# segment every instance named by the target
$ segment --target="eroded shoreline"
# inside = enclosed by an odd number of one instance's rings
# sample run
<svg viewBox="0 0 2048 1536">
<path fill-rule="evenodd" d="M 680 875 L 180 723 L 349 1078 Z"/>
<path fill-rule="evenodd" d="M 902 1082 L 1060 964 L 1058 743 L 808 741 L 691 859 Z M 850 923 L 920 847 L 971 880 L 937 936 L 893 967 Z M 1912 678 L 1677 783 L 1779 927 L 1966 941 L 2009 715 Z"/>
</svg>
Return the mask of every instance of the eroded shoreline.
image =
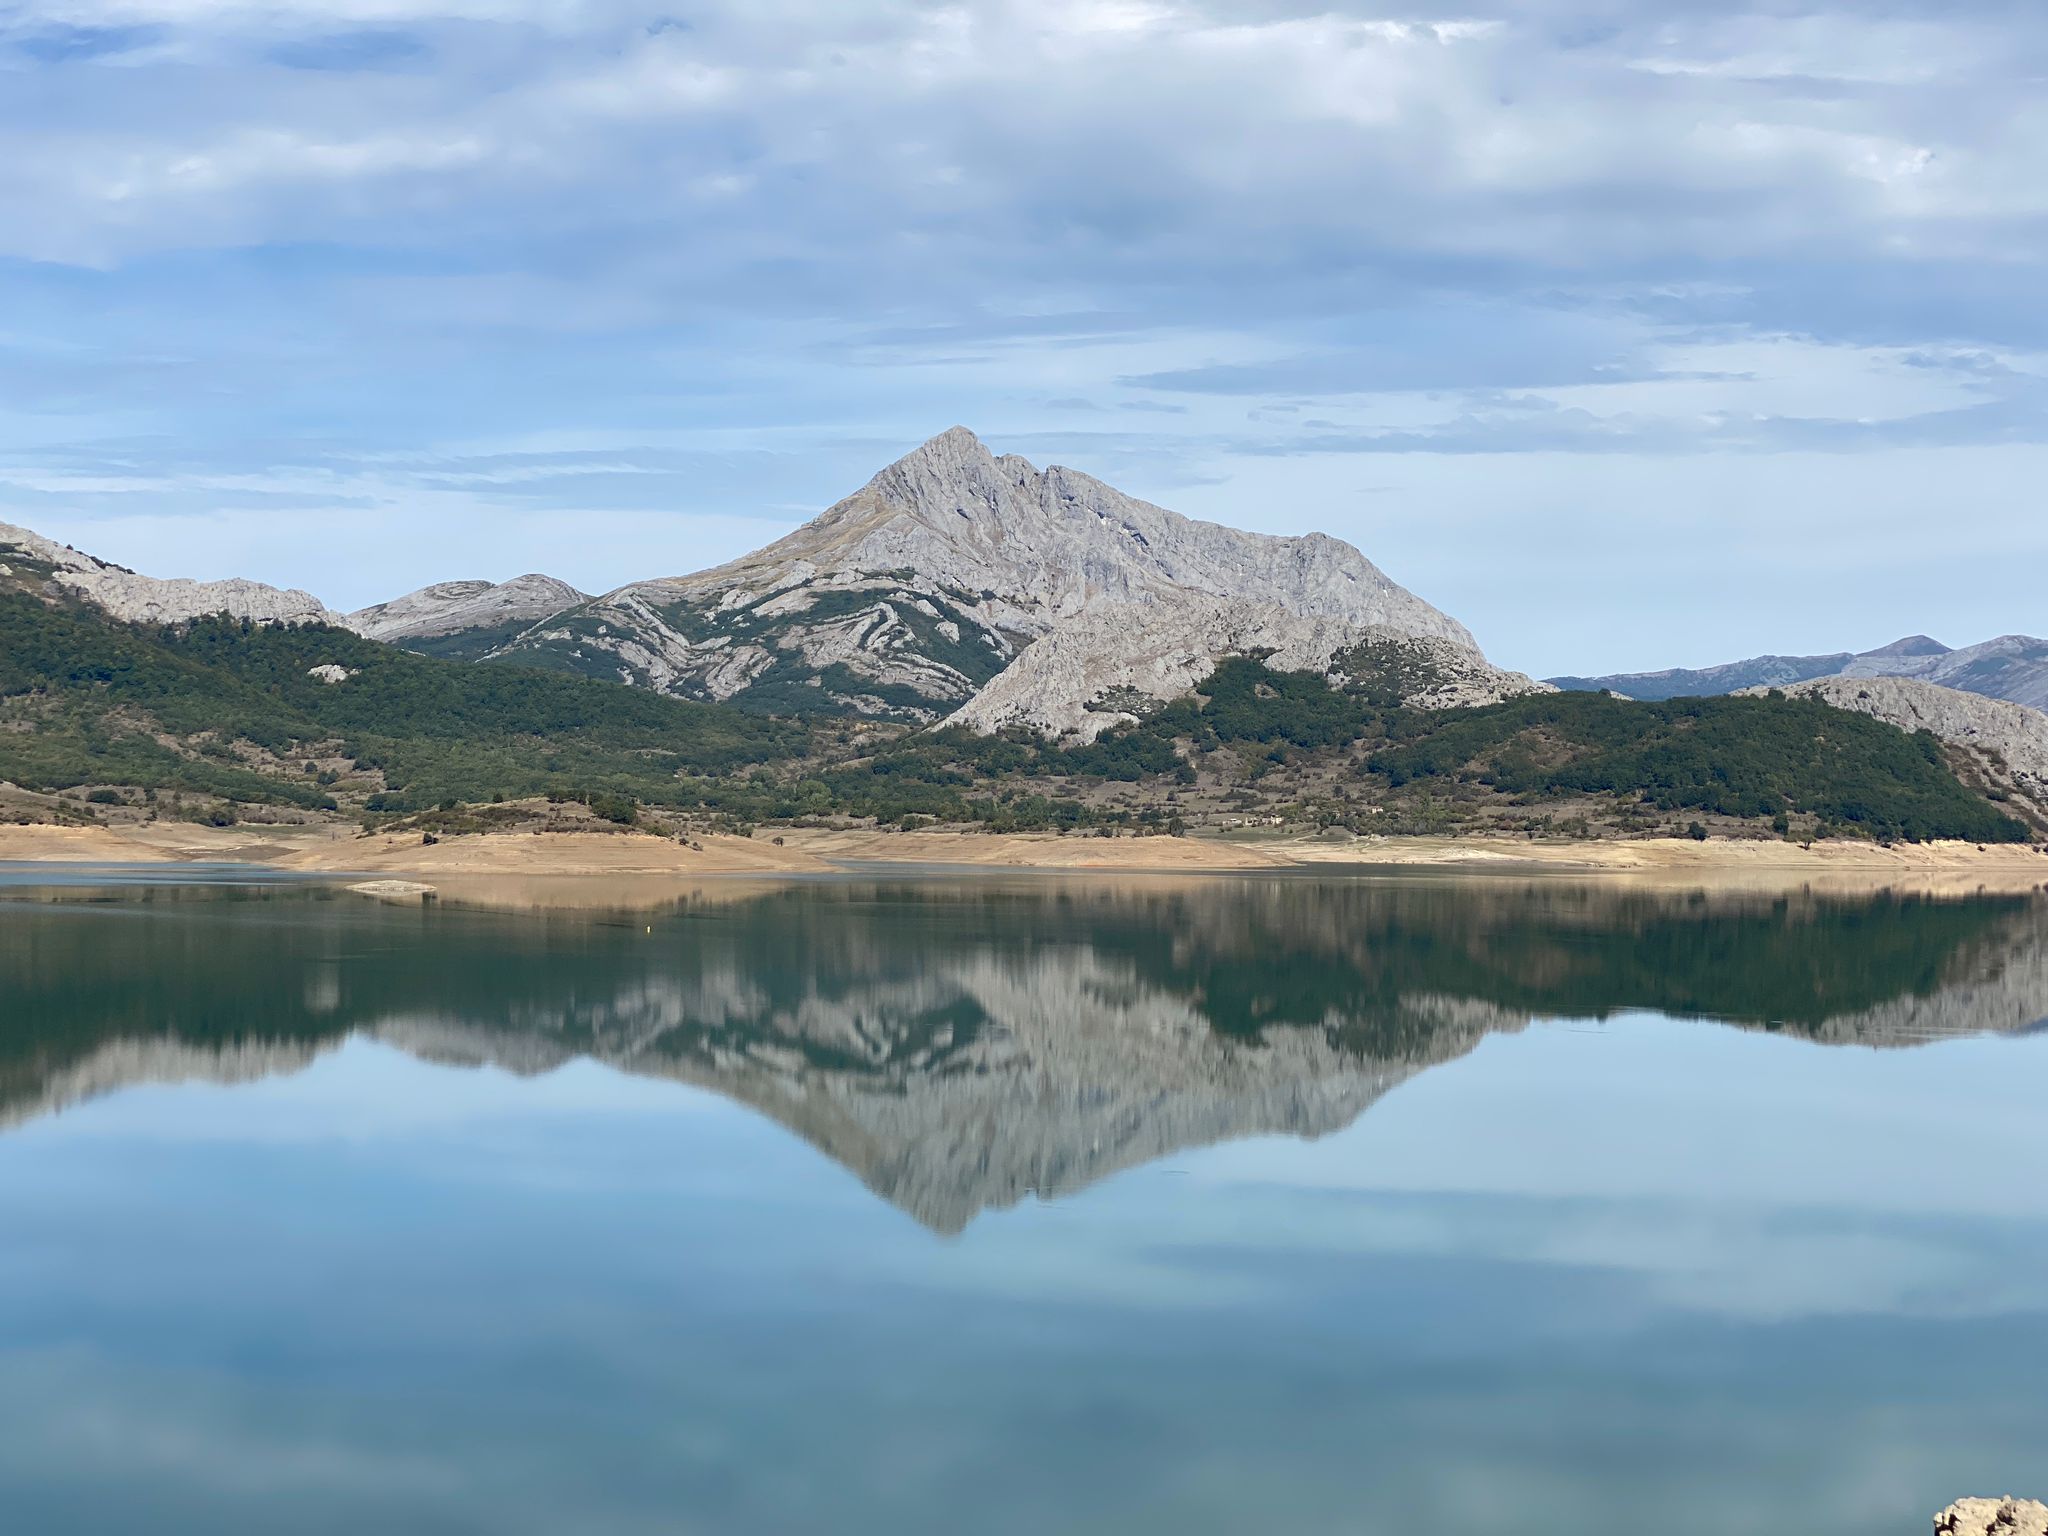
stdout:
<svg viewBox="0 0 2048 1536">
<path fill-rule="evenodd" d="M 784 829 L 748 837 L 707 835 L 690 842 L 634 832 L 510 832 L 453 836 L 428 844 L 416 835 L 362 835 L 337 825 L 209 828 L 162 822 L 130 827 L 0 826 L 0 861 L 61 865 L 249 864 L 283 872 L 467 885 L 510 880 L 531 887 L 537 901 L 558 884 L 565 904 L 582 905 L 608 890 L 661 889 L 705 877 L 775 879 L 897 867 L 1209 876 L 1292 870 L 1355 872 L 1389 871 L 1564 876 L 1703 889 L 1913 890 L 1932 895 L 2019 894 L 2048 889 L 2048 854 L 2031 846 L 1942 843 L 1881 847 L 1871 844 L 1712 840 L 1546 841 L 1483 837 L 1322 839 L 1311 835 L 1229 838 Z"/>
</svg>

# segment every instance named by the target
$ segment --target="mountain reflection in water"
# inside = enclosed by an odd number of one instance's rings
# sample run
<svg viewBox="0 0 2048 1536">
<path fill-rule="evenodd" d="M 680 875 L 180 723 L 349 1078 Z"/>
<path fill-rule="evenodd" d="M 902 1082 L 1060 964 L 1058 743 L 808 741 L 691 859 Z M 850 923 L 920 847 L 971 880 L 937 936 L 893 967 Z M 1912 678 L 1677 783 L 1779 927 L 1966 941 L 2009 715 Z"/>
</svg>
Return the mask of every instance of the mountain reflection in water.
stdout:
<svg viewBox="0 0 2048 1536">
<path fill-rule="evenodd" d="M 813 882 L 722 901 L 696 896 L 658 912 L 510 915 L 445 907 L 391 908 L 320 890 L 76 889 L 8 903 L 0 927 L 0 1126 L 18 1124 L 136 1082 L 237 1081 L 296 1070 L 351 1036 L 373 1037 L 429 1061 L 540 1074 L 583 1056 L 625 1072 L 695 1084 L 756 1108 L 851 1169 L 875 1192 L 943 1233 L 1031 1194 L 1052 1198 L 1175 1150 L 1256 1134 L 1320 1135 L 1346 1126 L 1401 1081 L 1540 1017 L 1599 1018 L 1638 1009 L 1796 1035 L 1827 1044 L 1894 1048 L 1961 1034 L 2031 1030 L 2048 1014 L 2048 908 L 2023 899 L 1704 898 L 1545 882 L 1277 879 L 1147 883 L 1045 878 Z"/>
</svg>

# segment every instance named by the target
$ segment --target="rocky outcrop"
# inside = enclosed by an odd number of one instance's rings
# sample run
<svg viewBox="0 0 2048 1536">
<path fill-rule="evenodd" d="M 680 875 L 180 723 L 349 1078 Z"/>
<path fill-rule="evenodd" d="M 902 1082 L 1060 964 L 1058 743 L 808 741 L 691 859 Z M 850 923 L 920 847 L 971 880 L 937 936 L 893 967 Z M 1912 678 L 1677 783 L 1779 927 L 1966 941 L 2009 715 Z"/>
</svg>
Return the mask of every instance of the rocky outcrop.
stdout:
<svg viewBox="0 0 2048 1536">
<path fill-rule="evenodd" d="M 367 638 L 394 643 L 449 636 L 469 631 L 502 632 L 507 625 L 527 626 L 589 600 L 589 596 L 562 580 L 539 574 L 526 574 L 499 584 L 481 580 L 451 581 L 428 586 L 396 599 L 348 614 L 344 623 Z"/>
<path fill-rule="evenodd" d="M 1935 1536 L 2048 1536 L 2048 1506 L 2037 1501 L 2008 1498 L 1968 1498 L 1957 1501 L 1935 1517 L 1933 1524 Z"/>
<path fill-rule="evenodd" d="M 948 721 L 986 733 L 1016 726 L 1068 739 L 1092 740 L 1107 728 L 1139 719 L 1149 706 L 1184 697 L 1228 655 L 1265 654 L 1266 665 L 1280 671 L 1318 671 L 1344 682 L 1338 658 L 1370 648 L 1393 647 L 1403 663 L 1405 701 L 1443 707 L 1489 703 L 1549 686 L 1490 666 L 1475 647 L 1440 636 L 1420 636 L 1331 617 L 1309 617 L 1248 599 L 1177 593 L 1142 602 L 1100 606 L 1075 615 L 1033 644 Z"/>
<path fill-rule="evenodd" d="M 1789 696 L 1818 698 L 1834 707 L 1868 715 L 1909 731 L 1926 729 L 1942 741 L 2000 761 L 2018 788 L 2039 804 L 2048 805 L 2048 715 L 2027 707 L 1909 678 L 1835 677 L 1796 684 L 1784 690 Z"/>
<path fill-rule="evenodd" d="M 151 578 L 117 567 L 18 527 L 0 523 L 0 563 L 16 581 L 25 585 L 39 582 L 54 590 L 86 600 L 120 621 L 140 623 L 170 623 L 219 614 L 264 623 L 290 624 L 341 623 L 340 618 L 307 592 L 238 579 L 203 581 Z"/>
<path fill-rule="evenodd" d="M 934 721 L 954 712 L 1033 643 L 1076 615 L 1125 604 L 1147 619 L 1167 617 L 1190 598 L 1239 599 L 1301 619 L 1436 639 L 1476 651 L 1464 627 L 1394 583 L 1350 545 L 1321 534 L 1280 538 L 1200 522 L 1132 498 L 1077 471 L 992 454 L 972 433 L 957 427 L 928 442 L 807 525 L 752 555 L 695 576 L 634 584 L 557 614 L 500 648 L 499 655 L 545 652 L 557 664 L 682 695 Z"/>
</svg>

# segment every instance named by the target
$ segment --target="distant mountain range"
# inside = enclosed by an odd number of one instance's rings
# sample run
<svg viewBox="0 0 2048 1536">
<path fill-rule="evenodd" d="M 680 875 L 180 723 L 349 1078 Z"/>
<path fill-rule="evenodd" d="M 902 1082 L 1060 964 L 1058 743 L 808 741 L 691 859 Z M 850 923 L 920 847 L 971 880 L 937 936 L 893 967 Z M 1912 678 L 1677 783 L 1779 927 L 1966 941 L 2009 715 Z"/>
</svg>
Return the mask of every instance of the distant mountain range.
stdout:
<svg viewBox="0 0 2048 1536">
<path fill-rule="evenodd" d="M 1826 677 L 1870 678 L 1905 677 L 2038 709 L 2048 709 L 2048 640 L 2012 634 L 1962 649 L 1952 649 L 1924 635 L 1914 635 L 1872 651 L 1805 656 L 1765 655 L 1702 669 L 1681 669 L 1587 677 L 1567 676 L 1547 680 L 1561 689 L 1576 691 L 1608 690 L 1645 701 L 1733 693 L 1752 687 L 1782 687 Z"/>
</svg>

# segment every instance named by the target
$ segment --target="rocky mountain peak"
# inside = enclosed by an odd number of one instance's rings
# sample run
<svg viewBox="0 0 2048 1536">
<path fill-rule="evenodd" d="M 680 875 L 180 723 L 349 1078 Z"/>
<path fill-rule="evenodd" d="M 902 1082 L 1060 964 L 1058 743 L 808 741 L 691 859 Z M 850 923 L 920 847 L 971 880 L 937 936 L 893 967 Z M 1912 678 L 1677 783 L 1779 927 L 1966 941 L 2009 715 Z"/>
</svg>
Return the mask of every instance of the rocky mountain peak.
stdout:
<svg viewBox="0 0 2048 1536">
<path fill-rule="evenodd" d="M 1058 465 L 1042 471 L 1021 455 L 994 455 L 973 433 L 957 426 L 923 444 L 876 475 L 865 487 L 781 540 L 733 563 L 669 584 L 684 589 L 780 590 L 812 579 L 835 583 L 905 572 L 965 595 L 990 594 L 992 623 L 1007 632 L 1029 638 L 1094 602 L 1155 598 L 1181 590 L 1270 601 L 1307 616 L 1344 618 L 1474 644 L 1464 627 L 1397 586 L 1350 545 L 1320 533 L 1289 537 L 1252 533 L 1192 519 L 1131 497 L 1088 475 Z"/>
<path fill-rule="evenodd" d="M 1130 496 L 1079 471 L 994 452 L 965 427 L 954 427 L 918 446 L 807 524 L 748 556 L 694 575 L 637 583 L 546 618 L 490 654 L 545 652 L 554 664 L 687 696 L 744 700 L 782 712 L 842 711 L 928 722 L 949 716 L 1041 638 L 1075 616 L 1137 604 L 1118 624 L 1206 634 L 1244 627 L 1177 611 L 1188 602 L 1249 604 L 1325 625 L 1424 637 L 1477 654 L 1465 627 L 1396 584 L 1352 546 L 1324 534 L 1279 537 L 1198 521 Z"/>
</svg>

